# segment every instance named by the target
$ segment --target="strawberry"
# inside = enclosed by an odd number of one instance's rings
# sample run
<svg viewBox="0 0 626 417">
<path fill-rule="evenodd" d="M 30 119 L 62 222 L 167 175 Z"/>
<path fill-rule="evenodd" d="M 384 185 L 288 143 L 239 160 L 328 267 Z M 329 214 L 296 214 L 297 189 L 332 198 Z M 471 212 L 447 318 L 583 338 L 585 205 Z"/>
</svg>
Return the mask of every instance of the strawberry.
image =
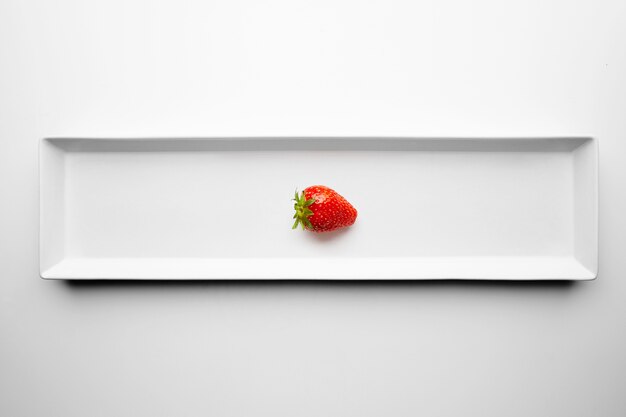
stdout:
<svg viewBox="0 0 626 417">
<path fill-rule="evenodd" d="M 295 229 L 300 224 L 303 229 L 315 232 L 326 232 L 353 225 L 357 217 L 357 210 L 343 197 L 333 190 L 325 186 L 319 185 L 307 187 L 300 195 L 295 191 L 294 204 L 294 208 L 296 212 L 293 217 L 295 220 L 292 229 Z"/>
</svg>

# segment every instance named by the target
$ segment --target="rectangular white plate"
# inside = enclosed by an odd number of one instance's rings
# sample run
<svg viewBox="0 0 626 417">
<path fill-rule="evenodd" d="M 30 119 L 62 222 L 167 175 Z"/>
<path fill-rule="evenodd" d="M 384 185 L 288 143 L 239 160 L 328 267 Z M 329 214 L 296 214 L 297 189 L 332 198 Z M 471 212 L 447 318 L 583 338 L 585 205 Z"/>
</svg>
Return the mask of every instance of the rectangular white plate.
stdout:
<svg viewBox="0 0 626 417">
<path fill-rule="evenodd" d="M 433 279 L 588 280 L 597 277 L 598 167 L 597 141 L 591 138 L 472 139 L 366 138 L 204 138 L 182 139 L 102 139 L 58 138 L 42 140 L 40 151 L 41 210 L 40 267 L 43 279 Z M 323 235 L 291 229 L 294 191 L 316 183 L 332 187 L 349 200 L 360 212 L 354 227 Z"/>
</svg>

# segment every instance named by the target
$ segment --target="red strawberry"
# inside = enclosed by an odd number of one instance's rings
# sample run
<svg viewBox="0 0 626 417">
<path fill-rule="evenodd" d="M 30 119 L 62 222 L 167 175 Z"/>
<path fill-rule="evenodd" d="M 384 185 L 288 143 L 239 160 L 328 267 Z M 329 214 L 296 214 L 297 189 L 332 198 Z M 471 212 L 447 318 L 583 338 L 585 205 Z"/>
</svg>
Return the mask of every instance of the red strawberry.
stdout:
<svg viewBox="0 0 626 417">
<path fill-rule="evenodd" d="M 325 186 L 320 185 L 317 185 L 306 188 L 299 196 L 297 190 L 294 199 L 294 208 L 296 212 L 293 217 L 295 220 L 292 229 L 295 229 L 300 224 L 304 229 L 315 232 L 325 232 L 335 230 L 339 228 L 350 226 L 354 223 L 357 217 L 357 210 L 343 197 L 333 190 Z"/>
</svg>

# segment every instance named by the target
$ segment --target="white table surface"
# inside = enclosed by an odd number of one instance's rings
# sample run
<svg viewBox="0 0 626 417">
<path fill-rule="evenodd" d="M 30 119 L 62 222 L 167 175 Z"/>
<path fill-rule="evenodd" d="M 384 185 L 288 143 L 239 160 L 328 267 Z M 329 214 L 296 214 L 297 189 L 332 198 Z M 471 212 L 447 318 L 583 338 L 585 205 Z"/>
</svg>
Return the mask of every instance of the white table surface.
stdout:
<svg viewBox="0 0 626 417">
<path fill-rule="evenodd" d="M 626 3 L 622 1 L 369 1 L 111 1 L 103 2 L 7 0 L 0 3 L 0 393 L 0 415 L 5 416 L 378 416 L 382 415 L 493 416 L 621 416 L 626 414 L 626 255 L 626 160 Z M 600 272 L 597 281 L 576 284 L 476 283 L 166 283 L 73 284 L 40 280 L 38 273 L 38 139 L 47 136 L 219 136 L 224 135 L 541 136 L 586 135 L 600 140 Z"/>
</svg>

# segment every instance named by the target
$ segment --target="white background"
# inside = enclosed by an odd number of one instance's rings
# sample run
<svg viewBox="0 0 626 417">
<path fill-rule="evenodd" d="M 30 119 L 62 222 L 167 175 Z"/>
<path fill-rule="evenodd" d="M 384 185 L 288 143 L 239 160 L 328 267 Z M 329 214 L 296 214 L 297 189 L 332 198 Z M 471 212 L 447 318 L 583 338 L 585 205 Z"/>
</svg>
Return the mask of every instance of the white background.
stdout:
<svg viewBox="0 0 626 417">
<path fill-rule="evenodd" d="M 626 128 L 626 3 L 622 1 L 299 1 L 4 1 L 0 3 L 0 415 L 5 416 L 377 416 L 504 416 L 622 416 L 626 414 L 626 255 L 625 140 Z M 590 135 L 600 139 L 600 276 L 595 282 L 573 284 L 449 283 L 174 283 L 74 284 L 41 280 L 38 276 L 38 140 L 43 136 L 361 135 L 426 136 Z"/>
</svg>

